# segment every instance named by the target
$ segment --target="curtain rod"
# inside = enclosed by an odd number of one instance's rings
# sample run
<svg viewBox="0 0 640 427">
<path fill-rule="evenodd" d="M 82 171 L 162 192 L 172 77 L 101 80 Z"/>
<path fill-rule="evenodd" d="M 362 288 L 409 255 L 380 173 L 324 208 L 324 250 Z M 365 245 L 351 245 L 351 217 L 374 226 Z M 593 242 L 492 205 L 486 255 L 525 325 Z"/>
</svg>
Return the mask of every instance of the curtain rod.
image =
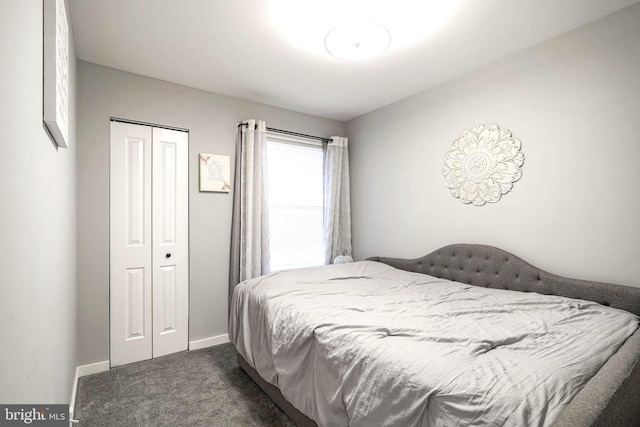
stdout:
<svg viewBox="0 0 640 427">
<path fill-rule="evenodd" d="M 266 130 L 271 132 L 284 134 L 294 136 L 303 137 L 305 138 L 319 140 L 323 142 L 332 143 L 332 140 L 327 138 L 316 136 L 299 133 L 295 132 L 272 128 L 266 126 Z M 238 124 L 238 128 L 239 127 L 248 125 L 248 123 L 242 123 Z"/>
</svg>

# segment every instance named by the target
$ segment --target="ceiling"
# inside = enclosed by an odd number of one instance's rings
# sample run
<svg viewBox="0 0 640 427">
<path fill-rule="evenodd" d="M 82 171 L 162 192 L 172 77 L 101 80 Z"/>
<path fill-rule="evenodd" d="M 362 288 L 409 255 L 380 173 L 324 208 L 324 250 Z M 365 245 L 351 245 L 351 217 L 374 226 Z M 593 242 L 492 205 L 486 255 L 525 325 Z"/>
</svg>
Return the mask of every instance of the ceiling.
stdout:
<svg viewBox="0 0 640 427">
<path fill-rule="evenodd" d="M 78 59 L 191 87 L 319 116 L 345 121 L 394 102 L 523 49 L 615 12 L 640 0 L 188 0 L 68 0 Z M 364 61 L 344 61 L 329 55 L 324 46 L 324 38 L 345 13 L 383 24 L 389 31 L 393 40 L 386 52 L 375 58 Z"/>
</svg>

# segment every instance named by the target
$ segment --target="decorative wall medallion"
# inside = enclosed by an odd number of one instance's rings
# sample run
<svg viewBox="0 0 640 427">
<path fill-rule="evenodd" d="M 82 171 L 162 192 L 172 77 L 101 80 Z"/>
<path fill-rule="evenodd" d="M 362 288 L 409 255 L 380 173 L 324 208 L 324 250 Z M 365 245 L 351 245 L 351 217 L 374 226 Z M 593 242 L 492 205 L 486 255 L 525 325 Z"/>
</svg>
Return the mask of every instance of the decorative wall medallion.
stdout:
<svg viewBox="0 0 640 427">
<path fill-rule="evenodd" d="M 471 203 L 476 206 L 481 206 L 488 202 L 494 203 L 511 190 L 514 182 L 521 178 L 522 173 L 521 168 L 524 162 L 524 155 L 521 151 L 521 141 L 513 137 L 509 129 L 501 129 L 495 124 L 488 125 L 477 125 L 461 134 L 459 138 L 453 142 L 445 158 L 443 169 L 446 185 L 450 190 L 452 195 L 465 204 Z"/>
</svg>

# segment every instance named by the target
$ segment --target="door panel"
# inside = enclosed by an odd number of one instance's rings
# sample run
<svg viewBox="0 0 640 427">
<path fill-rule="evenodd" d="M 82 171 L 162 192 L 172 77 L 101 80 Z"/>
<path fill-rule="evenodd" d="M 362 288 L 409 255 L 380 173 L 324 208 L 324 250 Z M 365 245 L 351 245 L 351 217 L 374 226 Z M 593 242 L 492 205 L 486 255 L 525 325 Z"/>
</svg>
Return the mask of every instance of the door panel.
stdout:
<svg viewBox="0 0 640 427">
<path fill-rule="evenodd" d="M 125 137 L 125 186 L 124 211 L 126 215 L 127 224 L 126 229 L 128 246 L 144 246 L 145 242 L 145 227 L 150 221 L 145 221 L 145 216 L 148 212 L 148 206 L 145 211 L 145 197 L 150 195 L 144 185 L 149 182 L 149 176 L 145 174 L 145 166 L 148 170 L 148 165 L 145 164 L 145 140 L 132 137 Z M 147 151 L 151 148 L 147 140 Z"/>
<path fill-rule="evenodd" d="M 151 213 L 151 128 L 123 123 L 111 122 L 110 177 L 110 356 L 111 366 L 152 358 L 151 289 L 152 274 Z"/>
<path fill-rule="evenodd" d="M 126 340 L 141 339 L 145 339 L 145 324 L 149 322 L 145 320 L 145 294 L 144 269 L 140 268 L 126 269 L 127 276 L 126 280 L 125 301 L 125 320 Z"/>
<path fill-rule="evenodd" d="M 153 128 L 153 271 L 154 275 L 153 288 L 153 357 L 188 349 L 188 219 L 188 133 L 158 128 Z"/>
<path fill-rule="evenodd" d="M 159 293 L 162 293 L 164 304 L 162 309 L 163 315 L 161 319 L 163 323 L 159 329 L 159 334 L 163 334 L 175 332 L 177 328 L 176 316 L 177 312 L 176 308 L 177 304 L 176 273 L 177 269 L 176 266 L 163 266 L 165 267 L 160 267 L 161 275 L 154 285 L 155 285 Z"/>
</svg>

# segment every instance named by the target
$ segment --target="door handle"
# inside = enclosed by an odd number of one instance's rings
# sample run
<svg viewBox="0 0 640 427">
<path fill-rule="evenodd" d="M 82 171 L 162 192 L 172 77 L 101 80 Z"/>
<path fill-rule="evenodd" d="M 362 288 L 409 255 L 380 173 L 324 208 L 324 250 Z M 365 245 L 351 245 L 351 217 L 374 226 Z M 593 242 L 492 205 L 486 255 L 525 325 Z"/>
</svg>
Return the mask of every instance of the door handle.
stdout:
<svg viewBox="0 0 640 427">
<path fill-rule="evenodd" d="M 165 258 L 170 258 L 172 256 L 171 253 L 166 253 Z"/>
</svg>

